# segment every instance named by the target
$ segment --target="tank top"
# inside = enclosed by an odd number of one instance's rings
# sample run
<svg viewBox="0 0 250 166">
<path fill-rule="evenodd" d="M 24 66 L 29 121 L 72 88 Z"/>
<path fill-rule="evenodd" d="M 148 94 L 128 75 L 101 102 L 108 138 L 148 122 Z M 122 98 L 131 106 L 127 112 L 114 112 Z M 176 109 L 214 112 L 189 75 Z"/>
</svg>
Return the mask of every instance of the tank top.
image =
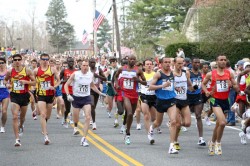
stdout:
<svg viewBox="0 0 250 166">
<path fill-rule="evenodd" d="M 230 71 L 225 69 L 223 75 L 219 75 L 217 72 L 217 70 L 212 70 L 212 76 L 211 83 L 211 87 L 214 87 L 214 92 L 213 97 L 217 99 L 221 99 L 223 100 L 228 99 L 229 94 L 230 90 L 229 85 L 230 75 Z"/>
<path fill-rule="evenodd" d="M 0 92 L 8 92 L 8 90 L 4 84 L 4 80 L 6 75 L 6 72 L 4 75 L 0 75 Z"/>
<path fill-rule="evenodd" d="M 51 68 L 49 65 L 48 67 L 44 72 L 39 66 L 36 78 L 37 82 L 37 95 L 44 96 L 48 96 L 48 95 L 50 96 L 55 94 L 55 91 L 51 89 L 50 90 L 50 86 L 54 86 L 54 75 L 51 70 Z"/>
<path fill-rule="evenodd" d="M 174 79 L 176 97 L 174 98 L 181 100 L 187 100 L 187 80 L 186 71 L 184 70 L 182 70 L 181 76 L 175 76 Z M 177 90 L 178 89 L 180 90 Z"/>
<path fill-rule="evenodd" d="M 193 73 L 192 69 L 190 72 L 190 79 L 192 83 L 192 86 L 196 86 L 199 88 L 194 91 L 191 91 L 187 90 L 187 94 L 201 94 L 201 87 L 202 79 L 201 74 L 199 71 L 198 74 Z"/>
<path fill-rule="evenodd" d="M 93 80 L 93 82 L 97 88 L 99 88 L 100 80 L 98 77 L 94 77 Z M 99 69 L 97 67 L 95 72 L 94 73 L 98 75 L 99 75 Z"/>
<path fill-rule="evenodd" d="M 73 73 L 78 70 L 76 69 L 71 70 L 69 69 L 65 69 L 64 71 L 63 78 L 64 76 L 64 80 L 67 80 L 71 75 Z M 68 86 L 69 94 L 73 94 L 72 87 L 72 85 L 70 85 Z M 66 94 L 64 87 L 64 86 L 66 82 L 64 82 L 62 85 L 62 93 Z"/>
<path fill-rule="evenodd" d="M 155 95 L 155 91 L 153 90 L 148 91 L 150 90 L 148 90 L 149 86 L 153 79 L 153 77 L 155 73 L 155 72 L 148 73 L 144 72 L 144 75 L 146 79 L 147 85 L 141 85 L 140 83 L 141 87 L 141 93 L 147 95 Z"/>
<path fill-rule="evenodd" d="M 157 80 L 156 85 L 161 85 L 167 82 L 168 81 L 170 81 L 171 85 L 167 87 L 163 88 L 162 88 L 155 90 L 155 95 L 156 93 L 157 98 L 164 100 L 166 100 L 171 99 L 176 97 L 176 94 L 174 90 L 174 76 L 172 72 L 171 72 L 169 76 L 164 74 L 161 70 L 160 73 L 161 74 L 160 78 Z"/>
<path fill-rule="evenodd" d="M 212 90 L 211 85 L 211 81 L 209 80 L 206 86 L 207 90 L 210 92 Z M 205 79 L 206 75 L 207 74 L 203 74 L 201 75 L 202 77 L 202 81 Z M 202 89 L 202 93 L 206 93 L 203 91 Z"/>
<path fill-rule="evenodd" d="M 26 71 L 26 67 L 23 67 L 21 71 L 19 72 L 18 72 L 13 68 L 12 67 L 11 74 L 11 92 L 22 94 L 27 93 L 29 90 L 29 86 L 28 84 L 24 84 L 24 85 L 20 83 L 20 80 L 25 80 L 29 81 L 30 79 L 27 75 Z"/>
<path fill-rule="evenodd" d="M 85 74 L 84 75 L 80 69 L 79 71 L 75 71 L 75 75 L 73 85 L 73 95 L 78 97 L 82 97 L 89 96 L 90 94 L 90 85 L 93 80 L 93 73 L 90 71 L 89 71 Z"/>
<path fill-rule="evenodd" d="M 134 98 L 138 97 L 137 88 L 137 82 L 135 82 L 132 78 L 137 76 L 137 71 L 138 67 L 136 65 L 132 70 L 128 71 L 128 66 L 124 66 L 122 70 L 120 79 L 121 79 L 122 84 L 121 88 L 123 93 L 127 96 Z"/>
</svg>

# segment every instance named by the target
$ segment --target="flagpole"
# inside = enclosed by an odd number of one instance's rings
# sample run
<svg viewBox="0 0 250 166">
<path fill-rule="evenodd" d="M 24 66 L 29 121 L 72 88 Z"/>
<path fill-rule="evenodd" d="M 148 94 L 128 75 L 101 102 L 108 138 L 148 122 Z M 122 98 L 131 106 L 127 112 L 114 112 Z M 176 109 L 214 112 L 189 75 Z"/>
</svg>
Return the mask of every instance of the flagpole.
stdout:
<svg viewBox="0 0 250 166">
<path fill-rule="evenodd" d="M 93 30 L 94 40 L 93 38 L 94 42 L 94 50 L 93 48 L 94 52 L 94 56 L 97 56 L 98 52 L 97 54 L 97 31 L 94 30 L 94 21 L 95 17 L 96 5 L 96 0 L 93 0 Z"/>
</svg>

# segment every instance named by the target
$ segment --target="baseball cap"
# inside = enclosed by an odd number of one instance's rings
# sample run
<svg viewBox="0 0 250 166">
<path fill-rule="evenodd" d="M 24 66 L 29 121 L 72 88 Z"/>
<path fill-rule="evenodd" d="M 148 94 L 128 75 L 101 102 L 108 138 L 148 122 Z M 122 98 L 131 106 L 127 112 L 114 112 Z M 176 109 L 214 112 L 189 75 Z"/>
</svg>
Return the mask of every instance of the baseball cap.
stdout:
<svg viewBox="0 0 250 166">
<path fill-rule="evenodd" d="M 250 62 L 245 62 L 243 66 L 244 70 L 247 66 L 250 66 Z"/>
</svg>

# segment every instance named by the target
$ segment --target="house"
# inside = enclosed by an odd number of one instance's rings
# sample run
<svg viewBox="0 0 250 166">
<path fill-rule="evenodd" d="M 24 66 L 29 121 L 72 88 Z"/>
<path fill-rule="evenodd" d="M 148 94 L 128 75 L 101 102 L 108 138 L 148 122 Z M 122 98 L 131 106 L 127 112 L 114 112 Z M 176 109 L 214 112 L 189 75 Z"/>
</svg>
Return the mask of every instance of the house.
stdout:
<svg viewBox="0 0 250 166">
<path fill-rule="evenodd" d="M 66 49 L 65 54 L 70 55 L 81 55 L 86 56 L 90 57 L 88 56 L 93 56 L 94 53 L 93 48 L 93 43 L 92 41 L 88 41 L 87 43 L 83 45 L 81 41 L 78 41 L 74 43 L 74 44 L 70 46 L 69 50 L 67 50 Z"/>
</svg>

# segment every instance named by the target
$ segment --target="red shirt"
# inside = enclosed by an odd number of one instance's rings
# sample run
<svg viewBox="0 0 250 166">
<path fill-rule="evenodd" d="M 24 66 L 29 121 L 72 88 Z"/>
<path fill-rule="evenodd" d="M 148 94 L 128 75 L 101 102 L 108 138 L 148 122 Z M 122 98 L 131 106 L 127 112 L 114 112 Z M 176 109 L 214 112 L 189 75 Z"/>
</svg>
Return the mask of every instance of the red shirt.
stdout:
<svg viewBox="0 0 250 166">
<path fill-rule="evenodd" d="M 64 80 L 70 79 L 69 78 L 71 75 L 73 73 L 78 70 L 76 69 L 72 70 L 66 69 L 64 71 Z M 73 94 L 72 85 L 70 85 L 68 86 L 69 92 L 69 94 L 73 95 L 71 94 Z M 66 82 L 64 82 L 62 86 L 62 93 L 66 94 L 65 89 L 64 87 Z"/>
</svg>

